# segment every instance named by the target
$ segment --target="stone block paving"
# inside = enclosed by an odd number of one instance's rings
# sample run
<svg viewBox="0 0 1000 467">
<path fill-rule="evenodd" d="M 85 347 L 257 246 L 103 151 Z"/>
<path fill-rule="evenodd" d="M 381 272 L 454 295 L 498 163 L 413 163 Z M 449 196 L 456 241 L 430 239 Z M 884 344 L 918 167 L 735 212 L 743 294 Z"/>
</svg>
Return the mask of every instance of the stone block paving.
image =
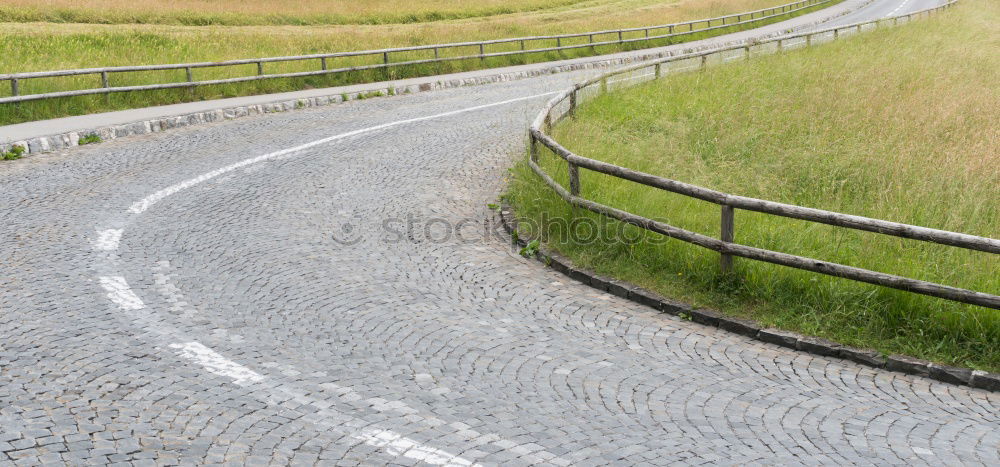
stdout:
<svg viewBox="0 0 1000 467">
<path fill-rule="evenodd" d="M 240 161 L 340 133 L 555 90 L 583 76 L 570 75 L 374 100 L 218 123 L 88 147 L 0 166 L 0 220 L 7 228 L 0 255 L 0 464 L 243 464 L 398 465 L 479 463 L 483 465 L 846 464 L 1000 464 L 1000 395 L 862 366 L 844 360 L 810 355 L 672 317 L 578 284 L 513 253 L 503 239 L 481 235 L 508 169 L 524 152 L 524 129 L 544 97 L 359 134 L 224 173 L 167 196 L 142 214 L 128 212 L 134 202 L 160 189 Z M 116 249 L 94 247 L 105 228 L 123 231 Z M 136 300 L 101 285 L 120 276 Z M 461 221 L 468 221 L 465 240 L 443 235 Z"/>
</svg>

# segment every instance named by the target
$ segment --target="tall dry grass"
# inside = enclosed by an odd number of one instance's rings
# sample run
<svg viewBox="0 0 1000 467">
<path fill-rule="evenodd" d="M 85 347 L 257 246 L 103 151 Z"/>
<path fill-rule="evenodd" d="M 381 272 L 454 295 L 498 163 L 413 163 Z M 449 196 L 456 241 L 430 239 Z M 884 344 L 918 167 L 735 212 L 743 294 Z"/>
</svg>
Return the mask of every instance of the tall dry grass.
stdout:
<svg viewBox="0 0 1000 467">
<path fill-rule="evenodd" d="M 436 0 L 404 3 L 394 0 L 280 0 L 258 1 L 230 0 L 175 0 L 167 2 L 140 2 L 121 0 L 5 0 L 0 7 L 0 21 L 43 21 L 69 23 L 123 24 L 128 23 L 151 24 L 222 25 L 277 24 L 303 25 L 308 24 L 371 24 L 408 23 L 489 16 L 551 9 L 576 5 L 608 3 L 600 0 Z"/>
<path fill-rule="evenodd" d="M 832 44 L 676 76 L 590 101 L 578 110 L 578 117 L 556 128 L 554 135 L 576 153 L 647 172 L 736 194 L 1000 239 L 1000 73 L 1000 30 L 995 27 L 1000 5 L 990 0 L 964 0 L 958 7 L 900 28 L 868 33 Z M 584 244 L 569 240 L 552 244 L 581 263 L 607 273 L 638 281 L 665 294 L 762 320 L 767 325 L 789 328 L 891 353 L 903 353 L 991 370 L 1000 369 L 1000 312 L 737 258 L 738 282 L 719 276 L 718 254 L 672 240 L 664 245 L 623 245 L 612 241 Z M 1000 295 L 1000 256 L 740 211 L 736 215 L 736 242 Z M 717 206 L 584 171 L 581 179 L 585 197 L 717 237 L 720 213 Z M 521 214 L 528 217 L 576 215 L 522 166 L 512 192 Z M 549 170 L 564 180 L 565 166 L 548 157 Z"/>
</svg>

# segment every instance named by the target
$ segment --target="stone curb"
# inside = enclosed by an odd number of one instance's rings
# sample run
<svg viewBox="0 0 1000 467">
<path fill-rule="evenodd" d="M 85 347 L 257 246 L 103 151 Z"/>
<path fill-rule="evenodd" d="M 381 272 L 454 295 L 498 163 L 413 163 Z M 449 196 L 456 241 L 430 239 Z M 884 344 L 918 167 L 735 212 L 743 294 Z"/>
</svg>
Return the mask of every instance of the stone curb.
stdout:
<svg viewBox="0 0 1000 467">
<path fill-rule="evenodd" d="M 920 376 L 947 383 L 968 386 L 989 391 L 1000 392 L 1000 375 L 977 370 L 947 366 L 903 355 L 893 355 L 886 357 L 875 351 L 850 347 L 821 338 L 806 336 L 785 330 L 765 328 L 755 321 L 727 316 L 714 310 L 697 308 L 687 304 L 668 299 L 629 283 L 610 278 L 573 266 L 569 259 L 555 253 L 540 248 L 535 259 L 572 279 L 597 289 L 703 325 L 715 327 L 761 341 L 820 356 L 841 358 L 878 369 Z M 512 208 L 505 202 L 500 208 L 500 218 L 505 231 L 512 236 L 519 226 Z M 528 243 L 519 232 L 515 242 L 522 247 Z"/>
<path fill-rule="evenodd" d="M 41 154 L 76 147 L 83 136 L 96 135 L 104 142 L 120 138 L 161 132 L 173 129 L 271 113 L 284 112 L 323 106 L 380 95 L 397 95 L 517 80 L 559 73 L 624 65 L 671 56 L 696 52 L 769 38 L 810 27 L 850 13 L 856 10 L 849 10 L 785 30 L 744 40 L 740 40 L 700 47 L 693 47 L 675 51 L 663 51 L 605 59 L 596 58 L 592 61 L 563 65 L 552 65 L 527 71 L 500 73 L 470 78 L 434 81 L 432 76 L 427 77 L 428 82 L 398 87 L 388 83 L 367 90 L 316 97 L 277 101 L 261 104 L 223 108 L 205 111 L 138 121 L 126 124 L 100 127 L 0 143 L 0 153 L 8 151 L 14 146 L 23 146 L 25 156 Z M 862 8 L 875 0 L 868 0 L 856 9 Z"/>
</svg>

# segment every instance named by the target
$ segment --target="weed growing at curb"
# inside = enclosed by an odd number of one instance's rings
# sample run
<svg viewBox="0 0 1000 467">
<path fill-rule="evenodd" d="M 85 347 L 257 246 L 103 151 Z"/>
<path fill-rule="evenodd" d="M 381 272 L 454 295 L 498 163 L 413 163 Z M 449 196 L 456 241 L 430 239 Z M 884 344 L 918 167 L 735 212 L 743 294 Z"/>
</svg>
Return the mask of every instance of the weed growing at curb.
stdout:
<svg viewBox="0 0 1000 467">
<path fill-rule="evenodd" d="M 93 144 L 102 142 L 102 138 L 96 133 L 92 133 L 81 137 L 78 142 L 79 145 Z"/>
<path fill-rule="evenodd" d="M 23 155 L 25 151 L 24 147 L 19 145 L 15 145 L 7 151 L 0 154 L 0 159 L 9 161 L 14 160 L 20 159 Z"/>
</svg>

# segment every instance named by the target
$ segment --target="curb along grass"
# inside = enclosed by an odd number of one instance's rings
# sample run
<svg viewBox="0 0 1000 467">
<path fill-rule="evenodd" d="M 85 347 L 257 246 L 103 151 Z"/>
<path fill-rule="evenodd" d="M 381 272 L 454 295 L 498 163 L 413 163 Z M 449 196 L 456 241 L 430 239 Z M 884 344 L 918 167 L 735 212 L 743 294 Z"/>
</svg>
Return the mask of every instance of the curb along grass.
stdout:
<svg viewBox="0 0 1000 467">
<path fill-rule="evenodd" d="M 522 234 L 515 211 L 510 205 L 505 203 L 499 210 L 500 223 L 508 234 L 513 245 L 520 248 L 521 255 L 536 260 L 571 279 L 596 289 L 702 325 L 714 327 L 765 342 L 824 357 L 837 357 L 875 368 L 925 377 L 950 384 L 963 385 L 1000 393 L 1000 374 L 967 368 L 944 365 L 900 354 L 887 355 L 881 352 L 852 347 L 818 337 L 814 337 L 774 328 L 768 328 L 754 320 L 731 316 L 711 309 L 697 307 L 664 297 L 658 293 L 635 285 L 629 282 L 598 274 L 588 269 L 575 266 L 572 260 L 548 249 L 538 249 L 539 241 L 528 233 Z"/>
<path fill-rule="evenodd" d="M 999 232 L 997 204 L 986 201 L 1000 198 L 994 135 L 997 103 L 990 46 L 990 4 L 976 0 L 905 27 L 868 33 L 843 42 L 684 75 L 594 99 L 578 109 L 577 118 L 556 127 L 554 136 L 571 150 L 588 157 L 732 193 L 996 238 Z M 614 276 L 629 279 L 667 295 L 713 306 L 736 316 L 753 317 L 768 325 L 831 338 L 847 344 L 994 371 L 1000 366 L 1000 314 L 993 311 L 738 259 L 735 278 L 719 276 L 716 254 L 676 241 L 663 246 L 550 244 L 577 262 Z M 994 255 L 964 251 L 786 220 L 780 221 L 741 211 L 736 236 L 740 243 L 994 293 L 1000 288 L 1000 260 Z M 718 237 L 718 210 L 694 200 L 639 187 L 591 172 L 581 173 L 586 198 L 649 217 L 668 219 L 672 225 Z M 570 215 L 571 210 L 522 164 L 510 195 L 523 217 Z M 547 172 L 565 184 L 565 164 L 542 158 Z"/>
</svg>

